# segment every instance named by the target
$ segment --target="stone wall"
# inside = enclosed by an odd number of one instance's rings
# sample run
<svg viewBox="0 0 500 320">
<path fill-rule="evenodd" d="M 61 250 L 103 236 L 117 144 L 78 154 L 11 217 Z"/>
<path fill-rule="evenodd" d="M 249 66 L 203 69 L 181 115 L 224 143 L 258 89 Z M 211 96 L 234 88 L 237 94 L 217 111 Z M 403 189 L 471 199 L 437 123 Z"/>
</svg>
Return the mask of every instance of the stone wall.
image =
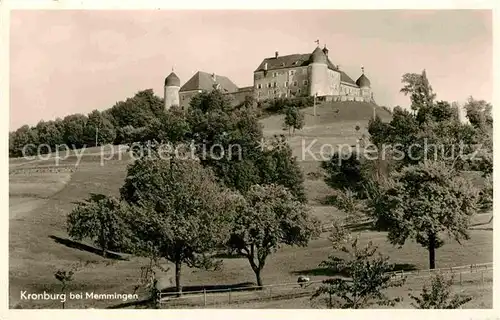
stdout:
<svg viewBox="0 0 500 320">
<path fill-rule="evenodd" d="M 277 69 L 266 71 L 254 72 L 254 84 L 255 96 L 257 100 L 264 100 L 274 98 L 306 95 L 309 90 L 309 82 L 308 67 L 298 67 L 294 68 Z"/>
</svg>

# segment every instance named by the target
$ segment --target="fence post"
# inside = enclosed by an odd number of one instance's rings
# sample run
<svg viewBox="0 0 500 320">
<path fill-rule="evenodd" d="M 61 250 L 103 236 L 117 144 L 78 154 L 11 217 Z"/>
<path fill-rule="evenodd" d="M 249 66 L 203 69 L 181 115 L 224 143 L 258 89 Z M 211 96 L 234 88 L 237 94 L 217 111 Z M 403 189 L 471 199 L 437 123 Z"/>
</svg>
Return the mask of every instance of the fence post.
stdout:
<svg viewBox="0 0 500 320">
<path fill-rule="evenodd" d="M 203 291 L 204 299 L 204 306 L 208 305 L 207 304 L 207 301 L 206 290 L 204 287 Z"/>
<path fill-rule="evenodd" d="M 460 279 L 460 285 L 462 285 L 462 274 L 460 271 L 459 275 Z"/>
<path fill-rule="evenodd" d="M 228 304 L 231 304 L 231 290 L 229 287 L 228 300 Z"/>
<path fill-rule="evenodd" d="M 484 271 L 481 271 L 481 284 L 484 285 Z"/>
</svg>

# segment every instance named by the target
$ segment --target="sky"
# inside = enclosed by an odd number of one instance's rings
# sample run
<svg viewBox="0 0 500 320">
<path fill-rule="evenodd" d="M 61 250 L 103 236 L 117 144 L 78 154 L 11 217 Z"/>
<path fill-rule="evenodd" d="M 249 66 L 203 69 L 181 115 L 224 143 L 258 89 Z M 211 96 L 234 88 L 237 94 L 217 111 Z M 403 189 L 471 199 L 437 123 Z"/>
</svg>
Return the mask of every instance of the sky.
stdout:
<svg viewBox="0 0 500 320">
<path fill-rule="evenodd" d="M 439 100 L 464 102 L 470 95 L 477 99 L 492 100 L 492 16 L 490 11 L 458 10 L 419 11 L 411 10 L 366 10 L 344 11 L 339 10 L 283 11 L 174 11 L 170 10 L 128 11 L 67 11 L 37 11 L 11 11 L 10 47 L 10 131 L 25 124 L 34 125 L 41 120 L 49 120 L 75 113 L 88 113 L 95 109 L 104 110 L 144 89 L 152 88 L 157 95 L 162 96 L 164 79 L 173 69 L 184 84 L 197 70 L 227 76 L 240 87 L 253 85 L 253 72 L 264 58 L 273 56 L 276 50 L 281 55 L 312 52 L 316 46 L 316 39 L 329 48 L 329 59 L 356 80 L 360 76 L 362 66 L 371 82 L 375 100 L 379 105 L 408 107 L 409 98 L 400 93 L 402 74 L 410 72 L 420 73 L 424 69 Z"/>
</svg>

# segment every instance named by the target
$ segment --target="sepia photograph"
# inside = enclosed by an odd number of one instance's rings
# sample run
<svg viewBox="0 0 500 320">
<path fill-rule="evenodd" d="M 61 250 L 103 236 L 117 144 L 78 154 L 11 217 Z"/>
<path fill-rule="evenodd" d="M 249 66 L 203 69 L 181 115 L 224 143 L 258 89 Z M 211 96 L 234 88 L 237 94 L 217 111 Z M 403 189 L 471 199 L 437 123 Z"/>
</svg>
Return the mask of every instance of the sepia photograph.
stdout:
<svg viewBox="0 0 500 320">
<path fill-rule="evenodd" d="M 107 10 L 78 10 L 16 9 L 9 12 L 8 212 L 8 285 L 8 309 L 493 309 L 493 9 L 363 10 L 195 10 L 111 8 Z"/>
</svg>

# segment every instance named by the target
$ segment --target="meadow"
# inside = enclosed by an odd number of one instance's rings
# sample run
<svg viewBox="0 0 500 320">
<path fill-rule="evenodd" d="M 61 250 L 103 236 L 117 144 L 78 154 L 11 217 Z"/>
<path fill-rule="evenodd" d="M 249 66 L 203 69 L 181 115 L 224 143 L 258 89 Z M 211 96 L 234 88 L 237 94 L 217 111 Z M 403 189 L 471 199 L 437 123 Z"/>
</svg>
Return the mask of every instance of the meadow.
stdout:
<svg viewBox="0 0 500 320">
<path fill-rule="evenodd" d="M 56 166 L 56 159 L 29 161 L 14 159 L 10 160 L 9 190 L 9 308 L 61 308 L 61 303 L 57 301 L 29 301 L 21 299 L 20 291 L 37 292 L 60 292 L 61 286 L 54 276 L 56 270 L 68 267 L 79 261 L 92 263 L 76 273 L 67 290 L 72 292 L 121 293 L 132 293 L 139 281 L 140 267 L 148 263 L 145 259 L 121 255 L 124 259 L 102 258 L 90 243 L 77 243 L 69 239 L 66 230 L 66 217 L 77 202 L 87 198 L 89 193 L 100 193 L 117 196 L 126 175 L 126 169 L 131 160 L 126 153 L 118 155 L 102 164 L 98 149 L 88 149 L 81 157 L 80 162 L 76 165 L 78 159 L 75 155 L 65 156 Z M 306 178 L 305 185 L 312 214 L 326 224 L 333 219 L 345 216 L 343 212 L 321 203 L 332 192 L 320 177 L 319 162 L 310 157 L 302 159 L 304 141 L 319 141 L 310 149 L 315 154 L 321 154 L 321 144 L 336 144 L 354 145 L 363 133 L 373 112 L 373 108 L 367 105 L 353 110 L 353 104 L 344 103 L 335 105 L 327 104 L 317 106 L 317 116 L 313 115 L 313 108 L 305 109 L 306 126 L 288 139 L 294 153 L 298 157 Z M 329 276 L 318 265 L 333 252 L 326 232 L 305 247 L 284 247 L 269 257 L 262 274 L 264 284 L 295 282 L 299 274 L 308 275 L 313 280 L 320 280 Z M 437 268 L 493 262 L 492 212 L 476 216 L 470 232 L 471 239 L 461 244 L 449 239 L 437 252 Z M 182 281 L 184 287 L 197 286 L 231 285 L 254 282 L 255 277 L 246 259 L 225 258 L 221 270 L 211 271 L 183 268 Z M 402 270 L 428 269 L 428 252 L 411 240 L 399 249 L 388 243 L 385 233 L 361 229 L 356 231 L 362 242 L 371 241 Z M 302 298 L 237 305 L 249 308 L 306 308 L 311 307 L 307 297 Z M 471 287 L 476 298 L 464 307 L 492 308 L 492 286 Z M 104 308 L 118 305 L 122 301 L 106 300 L 71 300 L 66 303 L 66 308 Z M 265 136 L 288 133 L 282 129 L 282 118 L 277 114 L 262 120 Z M 170 270 L 161 275 L 161 286 L 171 287 L 174 276 L 171 265 Z M 376 112 L 387 119 L 391 115 L 377 107 Z M 459 286 L 457 290 L 468 290 L 466 286 Z M 420 282 L 412 287 L 420 287 Z"/>
</svg>

